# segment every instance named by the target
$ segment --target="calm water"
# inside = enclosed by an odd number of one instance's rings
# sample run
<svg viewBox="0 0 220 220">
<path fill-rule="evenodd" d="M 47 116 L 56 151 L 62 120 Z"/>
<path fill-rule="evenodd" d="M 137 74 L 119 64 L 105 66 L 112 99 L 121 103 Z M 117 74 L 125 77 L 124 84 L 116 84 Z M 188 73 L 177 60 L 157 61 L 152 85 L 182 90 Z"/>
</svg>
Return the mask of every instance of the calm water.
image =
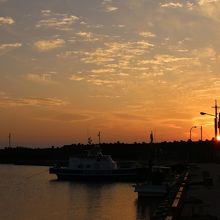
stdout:
<svg viewBox="0 0 220 220">
<path fill-rule="evenodd" d="M 56 181 L 56 176 L 48 174 L 48 167 L 28 166 L 0 165 L 0 196 L 1 200 L 0 205 L 0 219 L 9 220 L 88 220 L 138 220 L 149 219 L 156 202 L 148 201 L 137 201 L 137 194 L 133 192 L 132 183 L 91 183 L 60 181 Z"/>
</svg>

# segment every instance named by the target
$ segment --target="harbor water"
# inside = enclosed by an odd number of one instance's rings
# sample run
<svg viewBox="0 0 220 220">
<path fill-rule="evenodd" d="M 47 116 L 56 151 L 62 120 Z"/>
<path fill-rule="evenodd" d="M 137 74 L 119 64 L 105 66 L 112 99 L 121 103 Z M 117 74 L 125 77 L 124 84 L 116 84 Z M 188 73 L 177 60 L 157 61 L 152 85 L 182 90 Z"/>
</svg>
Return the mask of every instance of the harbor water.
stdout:
<svg viewBox="0 0 220 220">
<path fill-rule="evenodd" d="M 48 167 L 38 166 L 32 166 L 0 165 L 0 196 L 1 200 L 0 205 L 0 219 L 9 220 L 74 220 L 119 220 L 123 219 L 130 220 L 150 220 L 154 210 L 160 201 L 156 200 L 138 200 L 137 195 L 133 190 L 132 183 L 121 183 L 81 182 L 57 181 L 55 175 L 50 175 L 48 172 Z"/>
</svg>

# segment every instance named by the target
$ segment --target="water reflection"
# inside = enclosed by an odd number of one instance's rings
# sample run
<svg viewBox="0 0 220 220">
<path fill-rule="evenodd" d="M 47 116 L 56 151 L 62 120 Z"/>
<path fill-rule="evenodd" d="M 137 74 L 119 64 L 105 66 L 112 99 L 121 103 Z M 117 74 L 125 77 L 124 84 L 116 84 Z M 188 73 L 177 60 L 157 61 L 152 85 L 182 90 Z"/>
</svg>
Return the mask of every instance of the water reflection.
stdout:
<svg viewBox="0 0 220 220">
<path fill-rule="evenodd" d="M 119 220 L 123 219 L 130 220 L 149 220 L 152 215 L 156 203 L 151 200 L 143 200 L 137 199 L 137 195 L 134 191 L 131 183 L 101 183 L 97 182 L 91 183 L 80 182 L 58 181 L 52 176 L 45 172 L 45 167 L 17 166 L 6 166 L 0 166 L 0 174 L 2 177 L 0 184 L 0 196 L 4 202 L 0 203 L 0 219 L 21 220 L 40 220 L 38 219 L 45 220 L 74 220 Z"/>
<path fill-rule="evenodd" d="M 50 182 L 53 184 L 63 185 L 62 188 L 67 187 L 67 194 L 68 198 L 66 202 L 66 208 L 68 213 L 66 218 L 69 219 L 75 218 L 79 220 L 83 219 L 84 220 L 88 219 L 93 220 L 93 219 L 108 220 L 114 219 L 115 220 L 119 219 L 134 220 L 151 220 L 154 212 L 158 205 L 161 201 L 161 199 L 155 198 L 148 199 L 146 198 L 137 198 L 137 194 L 133 190 L 132 184 L 126 183 L 116 183 L 102 182 L 98 183 L 92 182 L 79 182 L 60 181 L 54 180 Z"/>
<path fill-rule="evenodd" d="M 72 182 L 74 183 L 69 183 L 69 196 L 70 200 L 69 204 L 72 204 L 72 213 L 77 207 L 78 212 L 77 215 L 77 219 L 110 219 L 108 220 L 115 219 L 126 219 L 135 220 L 135 208 L 132 204 L 135 199 L 135 194 L 130 184 L 118 183 L 76 183 Z"/>
<path fill-rule="evenodd" d="M 137 198 L 135 202 L 137 213 L 137 220 L 152 220 L 153 218 L 153 214 L 156 209 L 161 201 L 161 199 L 159 198 Z"/>
<path fill-rule="evenodd" d="M 116 184 L 110 183 L 97 183 L 91 182 L 87 183 L 83 182 L 82 183 L 78 182 L 69 182 L 69 204 L 71 204 L 71 207 L 69 208 L 70 212 L 70 216 L 73 216 L 73 212 L 75 217 L 78 219 L 105 219 L 104 216 L 110 216 L 110 212 L 114 211 L 109 209 L 108 205 L 114 203 L 115 189 L 117 188 Z M 77 217 L 76 215 L 75 211 L 76 211 L 77 208 Z"/>
</svg>

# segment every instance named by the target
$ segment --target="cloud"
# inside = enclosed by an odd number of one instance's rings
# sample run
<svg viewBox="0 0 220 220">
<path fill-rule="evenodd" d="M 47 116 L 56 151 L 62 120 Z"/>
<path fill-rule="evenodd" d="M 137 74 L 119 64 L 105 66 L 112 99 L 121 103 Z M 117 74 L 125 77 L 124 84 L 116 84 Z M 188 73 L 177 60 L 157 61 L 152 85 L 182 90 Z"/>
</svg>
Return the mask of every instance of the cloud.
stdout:
<svg viewBox="0 0 220 220">
<path fill-rule="evenodd" d="M 81 81 L 85 79 L 85 77 L 77 75 L 72 75 L 69 79 L 73 81 Z"/>
<path fill-rule="evenodd" d="M 30 97 L 28 98 L 24 98 L 16 101 L 19 103 L 20 102 L 21 104 L 28 105 L 42 105 L 55 106 L 59 106 L 67 104 L 66 102 L 60 99 L 56 98 L 40 98 Z"/>
<path fill-rule="evenodd" d="M 60 110 L 58 111 L 50 109 L 49 111 L 47 110 L 42 111 L 36 118 L 36 119 L 44 121 L 53 121 L 57 122 L 72 123 L 80 121 L 84 121 L 91 120 L 93 116 L 91 114 L 93 113 L 86 113 L 88 112 L 83 113 L 73 112 L 68 112 L 64 110 Z"/>
<path fill-rule="evenodd" d="M 4 107 L 11 106 L 59 106 L 66 105 L 67 103 L 67 102 L 60 99 L 54 97 L 52 98 L 45 98 L 33 97 L 15 98 L 6 96 L 6 94 L 0 94 L 0 105 Z"/>
<path fill-rule="evenodd" d="M 220 16 L 219 12 L 220 8 L 220 1 L 218 0 L 198 0 L 198 9 L 203 15 L 218 21 L 220 21 Z"/>
<path fill-rule="evenodd" d="M 50 11 L 52 10 L 46 9 L 45 10 L 41 10 L 41 14 L 46 17 L 46 16 L 50 16 L 52 12 Z"/>
<path fill-rule="evenodd" d="M 112 5 L 114 3 L 110 0 L 105 0 L 102 2 L 102 6 L 103 5 L 106 12 L 113 12 L 119 9 L 117 8 L 119 7 L 116 7 Z"/>
<path fill-rule="evenodd" d="M 169 55 L 163 54 L 161 55 L 157 55 L 153 58 L 155 59 L 145 60 L 139 61 L 139 64 L 150 64 L 161 65 L 165 63 L 170 63 L 184 61 L 191 61 L 195 58 L 183 57 L 177 57 Z"/>
<path fill-rule="evenodd" d="M 198 0 L 198 4 L 200 5 L 204 5 L 212 3 L 217 3 L 220 1 L 218 0 Z"/>
<path fill-rule="evenodd" d="M 97 41 L 100 39 L 96 37 L 94 37 L 94 34 L 90 32 L 79 32 L 77 33 L 76 34 L 76 35 L 83 38 L 83 41 L 87 41 L 91 42 L 93 41 Z"/>
<path fill-rule="evenodd" d="M 83 58 L 80 59 L 85 63 L 92 63 L 98 65 L 111 65 L 115 64 L 112 62 L 117 61 L 117 67 L 119 68 L 123 68 L 127 67 L 129 63 L 133 58 L 137 58 L 137 56 L 145 54 L 150 48 L 154 47 L 154 45 L 145 40 L 144 41 L 124 42 L 108 42 L 104 43 L 104 47 L 97 48 L 95 51 L 89 53 L 85 53 Z"/>
<path fill-rule="evenodd" d="M 165 125 L 167 128 L 180 129 L 182 128 L 182 124 L 185 123 L 189 122 L 190 121 L 191 123 L 191 120 L 187 119 L 167 119 L 165 120 L 161 120 L 160 123 L 161 125 Z"/>
<path fill-rule="evenodd" d="M 113 87 L 113 85 L 118 84 L 122 83 L 121 82 L 120 80 L 116 80 L 100 79 L 88 79 L 87 82 L 91 83 L 97 86 L 100 86 Z"/>
<path fill-rule="evenodd" d="M 205 47 L 207 48 L 203 48 L 199 50 L 197 50 L 197 55 L 200 57 L 211 58 L 211 59 L 216 57 L 218 55 L 214 48 L 210 47 Z"/>
<path fill-rule="evenodd" d="M 124 73 L 120 72 L 115 74 L 113 75 L 115 75 L 123 77 L 126 77 L 130 75 L 128 73 Z"/>
<path fill-rule="evenodd" d="M 0 26 L 3 25 L 10 25 L 15 23 L 16 22 L 12 19 L 14 18 L 8 17 L 0 17 Z"/>
<path fill-rule="evenodd" d="M 6 44 L 0 44 L 0 55 L 2 55 L 10 51 L 21 47 L 23 45 L 20 43 L 10 43 Z"/>
<path fill-rule="evenodd" d="M 133 114 L 125 113 L 113 113 L 113 117 L 114 116 L 121 119 L 128 120 L 138 120 L 145 121 L 147 120 L 145 116 Z"/>
<path fill-rule="evenodd" d="M 145 37 L 155 37 L 156 35 L 151 32 L 140 32 L 139 35 Z"/>
<path fill-rule="evenodd" d="M 150 43 L 146 40 L 141 40 L 139 41 L 117 42 L 110 42 L 106 41 L 103 45 L 91 51 L 84 52 L 78 53 L 78 57 L 85 67 L 88 65 L 85 76 L 73 76 L 72 80 L 76 81 L 80 81 L 84 80 L 92 85 L 108 87 L 119 87 L 119 85 L 123 88 L 125 84 L 129 81 L 131 76 L 136 80 L 141 77 L 148 78 L 142 74 L 149 72 L 148 67 L 138 66 L 139 57 L 149 56 L 149 52 L 154 46 L 154 44 Z M 91 68 L 90 63 L 95 67 Z M 158 77 L 159 72 L 158 70 L 157 75 Z"/>
<path fill-rule="evenodd" d="M 202 48 L 193 50 L 192 53 L 195 55 L 193 56 L 198 56 L 199 59 L 212 60 L 216 60 L 218 58 L 218 54 L 217 53 L 214 49 L 215 48 L 209 47 L 205 47 L 207 48 Z"/>
<path fill-rule="evenodd" d="M 92 84 L 98 86 L 113 87 L 114 85 L 118 85 L 122 83 L 122 81 L 118 79 L 118 75 L 119 77 L 118 73 L 116 78 L 112 77 L 116 74 L 112 74 L 109 76 L 105 74 L 107 74 L 112 72 L 111 70 L 105 69 L 108 71 L 104 72 L 106 71 L 102 69 L 95 69 L 90 71 L 90 74 L 85 75 L 87 76 L 82 76 L 82 74 L 73 74 L 70 78 L 69 76 L 69 80 L 74 81 L 79 81 L 77 82 L 84 81 L 90 84 Z"/>
<path fill-rule="evenodd" d="M 81 54 L 80 51 L 63 51 L 65 52 L 61 52 L 60 54 L 57 54 L 57 57 L 65 59 L 66 58 L 72 57 L 70 58 L 75 57 Z"/>
<path fill-rule="evenodd" d="M 65 45 L 65 41 L 62 39 L 56 39 L 52 40 L 40 40 L 35 42 L 34 44 L 35 46 L 38 50 L 43 52 L 57 48 L 63 47 Z"/>
<path fill-rule="evenodd" d="M 174 2 L 170 1 L 172 2 L 160 3 L 160 7 L 165 9 L 166 8 L 173 8 L 171 9 L 179 8 L 183 8 L 188 10 L 192 10 L 196 7 L 196 3 L 191 2 L 187 1 L 183 2 Z"/>
<path fill-rule="evenodd" d="M 190 9 L 188 10 L 193 10 L 195 6 L 195 4 L 191 2 L 187 2 L 186 4 L 186 8 Z"/>
<path fill-rule="evenodd" d="M 63 114 L 58 114 L 51 116 L 51 115 L 46 118 L 46 120 L 50 119 L 48 120 L 64 121 L 67 122 L 82 121 L 90 120 L 91 118 L 91 116 L 85 114 L 75 113 L 61 113 Z"/>
<path fill-rule="evenodd" d="M 20 43 L 11 43 L 9 44 L 1 44 L 0 46 L 0 50 L 11 49 L 13 49 L 21 47 L 23 45 Z"/>
<path fill-rule="evenodd" d="M 136 44 L 141 46 L 141 48 L 149 49 L 147 48 L 154 47 L 154 45 L 146 41 L 139 41 L 135 43 L 138 43 Z"/>
<path fill-rule="evenodd" d="M 93 98 L 98 98 L 103 99 L 101 98 L 108 99 L 117 99 L 121 97 L 122 96 L 116 95 L 117 96 L 109 95 L 92 95 L 88 97 Z"/>
<path fill-rule="evenodd" d="M 121 28 L 125 28 L 127 26 L 123 24 L 118 24 L 116 25 L 112 25 L 112 27 Z"/>
<path fill-rule="evenodd" d="M 105 8 L 106 12 L 112 12 L 118 10 L 118 8 L 113 6 L 106 6 Z"/>
<path fill-rule="evenodd" d="M 161 2 L 160 7 L 165 8 L 181 8 L 184 6 L 182 5 L 184 4 L 180 3 L 168 2 L 170 3 L 166 3 L 162 4 Z"/>
<path fill-rule="evenodd" d="M 104 69 L 95 69 L 91 70 L 91 73 L 98 74 L 107 73 L 111 73 L 115 72 L 115 69 L 106 68 Z"/>
<path fill-rule="evenodd" d="M 39 83 L 55 83 L 55 82 L 52 77 L 53 77 L 54 74 L 49 73 L 37 74 L 30 73 L 26 75 L 25 74 L 25 79 L 31 81 Z"/>
<path fill-rule="evenodd" d="M 72 30 L 72 26 L 75 22 L 79 20 L 79 17 L 75 16 L 76 15 L 72 15 L 64 14 L 54 13 L 50 10 L 42 10 L 41 12 L 43 19 L 39 21 L 36 25 L 37 28 L 50 28 L 67 31 L 70 30 Z"/>
<path fill-rule="evenodd" d="M 92 33 L 90 32 L 78 32 L 77 35 L 80 36 L 88 38 L 91 38 L 92 37 Z"/>
</svg>

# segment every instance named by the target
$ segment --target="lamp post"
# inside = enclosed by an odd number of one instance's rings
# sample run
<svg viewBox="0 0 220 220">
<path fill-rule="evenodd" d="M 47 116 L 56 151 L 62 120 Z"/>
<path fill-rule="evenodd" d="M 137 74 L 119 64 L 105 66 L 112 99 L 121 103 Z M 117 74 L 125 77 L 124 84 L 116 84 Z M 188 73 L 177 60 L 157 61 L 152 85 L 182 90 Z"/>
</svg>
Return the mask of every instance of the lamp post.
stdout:
<svg viewBox="0 0 220 220">
<path fill-rule="evenodd" d="M 101 136 L 101 132 L 99 131 L 98 135 L 99 139 L 99 146 L 101 142 L 100 143 Z"/>
<path fill-rule="evenodd" d="M 191 136 L 192 130 L 193 128 L 197 128 L 198 127 L 194 126 L 190 128 L 190 139 L 191 141 Z"/>
<path fill-rule="evenodd" d="M 214 120 L 214 124 L 215 136 L 215 140 L 217 140 L 217 136 L 218 134 L 217 129 L 218 127 L 217 122 L 218 120 L 217 111 L 215 115 L 204 112 L 200 112 L 201 115 L 207 115 L 215 117 Z M 217 109 L 217 104 L 216 107 Z"/>
<path fill-rule="evenodd" d="M 11 134 L 10 132 L 8 137 L 9 141 L 9 148 L 11 148 Z"/>
<path fill-rule="evenodd" d="M 202 126 L 200 126 L 200 130 L 201 140 L 202 142 Z"/>
</svg>

